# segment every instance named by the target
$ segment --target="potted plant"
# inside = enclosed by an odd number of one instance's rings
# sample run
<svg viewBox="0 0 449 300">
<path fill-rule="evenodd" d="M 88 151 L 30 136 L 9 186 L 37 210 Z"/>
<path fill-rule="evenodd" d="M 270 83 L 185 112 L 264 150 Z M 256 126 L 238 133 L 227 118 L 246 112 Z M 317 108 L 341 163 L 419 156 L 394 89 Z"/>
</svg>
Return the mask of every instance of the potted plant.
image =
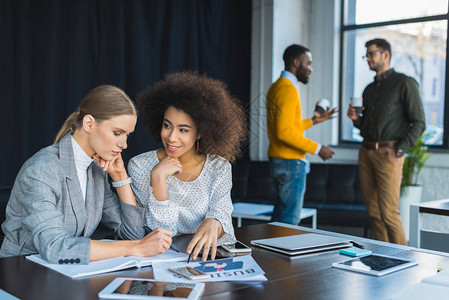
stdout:
<svg viewBox="0 0 449 300">
<path fill-rule="evenodd" d="M 425 163 L 430 156 L 431 155 L 427 153 L 428 147 L 424 145 L 423 139 L 426 134 L 423 134 L 416 143 L 405 155 L 403 170 L 403 176 L 401 185 L 399 205 L 399 209 L 407 242 L 409 239 L 409 224 L 410 204 L 417 204 L 421 202 L 422 186 L 418 185 L 418 181 L 419 175 Z"/>
</svg>

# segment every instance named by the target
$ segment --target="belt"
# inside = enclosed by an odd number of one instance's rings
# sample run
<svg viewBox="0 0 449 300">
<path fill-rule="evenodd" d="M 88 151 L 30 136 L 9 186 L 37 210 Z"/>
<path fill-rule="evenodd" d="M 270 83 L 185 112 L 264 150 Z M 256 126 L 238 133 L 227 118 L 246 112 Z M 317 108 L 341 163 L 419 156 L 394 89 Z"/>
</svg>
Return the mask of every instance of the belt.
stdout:
<svg viewBox="0 0 449 300">
<path fill-rule="evenodd" d="M 387 141 L 373 142 L 365 141 L 365 139 L 362 143 L 362 146 L 367 149 L 372 149 L 377 150 L 380 148 L 393 148 L 397 147 L 397 141 Z"/>
</svg>

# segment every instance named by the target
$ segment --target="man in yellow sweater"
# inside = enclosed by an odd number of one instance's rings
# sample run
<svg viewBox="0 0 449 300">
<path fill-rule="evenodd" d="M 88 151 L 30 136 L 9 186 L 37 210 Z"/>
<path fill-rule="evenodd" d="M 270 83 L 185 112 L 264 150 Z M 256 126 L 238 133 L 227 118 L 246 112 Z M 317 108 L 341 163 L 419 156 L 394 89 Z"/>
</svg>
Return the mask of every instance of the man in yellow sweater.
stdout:
<svg viewBox="0 0 449 300">
<path fill-rule="evenodd" d="M 268 91 L 266 100 L 268 137 L 270 142 L 268 151 L 270 170 L 270 175 L 273 185 L 273 194 L 275 198 L 275 205 L 272 220 L 297 225 L 300 221 L 300 217 L 305 189 L 306 175 L 309 171 L 309 163 L 305 158 L 305 153 L 317 154 L 324 160 L 331 158 L 334 153 L 332 149 L 304 137 L 304 131 L 316 124 L 332 118 L 337 109 L 329 111 L 329 107 L 320 117 L 302 119 L 301 106 L 297 84 L 301 82 L 306 85 L 312 71 L 312 55 L 309 49 L 295 44 L 288 47 L 285 51 L 283 57 L 285 68 L 278 80 L 272 84 Z"/>
</svg>

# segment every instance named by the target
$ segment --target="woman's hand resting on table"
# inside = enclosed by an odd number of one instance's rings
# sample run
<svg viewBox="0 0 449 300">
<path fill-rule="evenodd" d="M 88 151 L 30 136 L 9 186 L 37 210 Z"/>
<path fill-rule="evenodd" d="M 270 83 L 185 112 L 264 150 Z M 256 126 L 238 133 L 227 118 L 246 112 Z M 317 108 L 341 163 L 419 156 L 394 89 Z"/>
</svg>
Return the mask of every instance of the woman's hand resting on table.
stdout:
<svg viewBox="0 0 449 300">
<path fill-rule="evenodd" d="M 211 259 L 214 260 L 216 255 L 217 249 L 217 242 L 218 238 L 222 236 L 224 232 L 223 228 L 221 224 L 218 220 L 211 218 L 206 218 L 196 231 L 195 235 L 190 242 L 187 248 L 187 252 L 188 254 L 192 253 L 191 257 L 194 261 L 197 258 L 200 251 L 203 250 L 202 259 L 204 261 L 206 261 L 210 250 L 211 252 Z"/>
</svg>

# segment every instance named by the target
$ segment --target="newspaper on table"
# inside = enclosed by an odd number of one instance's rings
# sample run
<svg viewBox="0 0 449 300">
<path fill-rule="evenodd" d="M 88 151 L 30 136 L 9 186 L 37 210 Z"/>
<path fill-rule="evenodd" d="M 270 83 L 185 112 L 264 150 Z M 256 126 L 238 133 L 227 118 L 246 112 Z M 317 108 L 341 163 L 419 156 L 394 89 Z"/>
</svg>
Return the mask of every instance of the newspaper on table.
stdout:
<svg viewBox="0 0 449 300">
<path fill-rule="evenodd" d="M 188 266 L 200 271 L 211 275 L 209 279 L 195 280 L 195 282 L 206 282 L 229 281 L 266 281 L 267 279 L 264 275 L 265 273 L 250 255 L 249 255 L 206 261 L 194 261 L 189 263 L 185 262 L 154 262 L 152 266 L 154 278 L 159 281 L 174 282 L 191 282 L 193 281 L 169 271 L 170 268 L 184 267 Z"/>
</svg>

